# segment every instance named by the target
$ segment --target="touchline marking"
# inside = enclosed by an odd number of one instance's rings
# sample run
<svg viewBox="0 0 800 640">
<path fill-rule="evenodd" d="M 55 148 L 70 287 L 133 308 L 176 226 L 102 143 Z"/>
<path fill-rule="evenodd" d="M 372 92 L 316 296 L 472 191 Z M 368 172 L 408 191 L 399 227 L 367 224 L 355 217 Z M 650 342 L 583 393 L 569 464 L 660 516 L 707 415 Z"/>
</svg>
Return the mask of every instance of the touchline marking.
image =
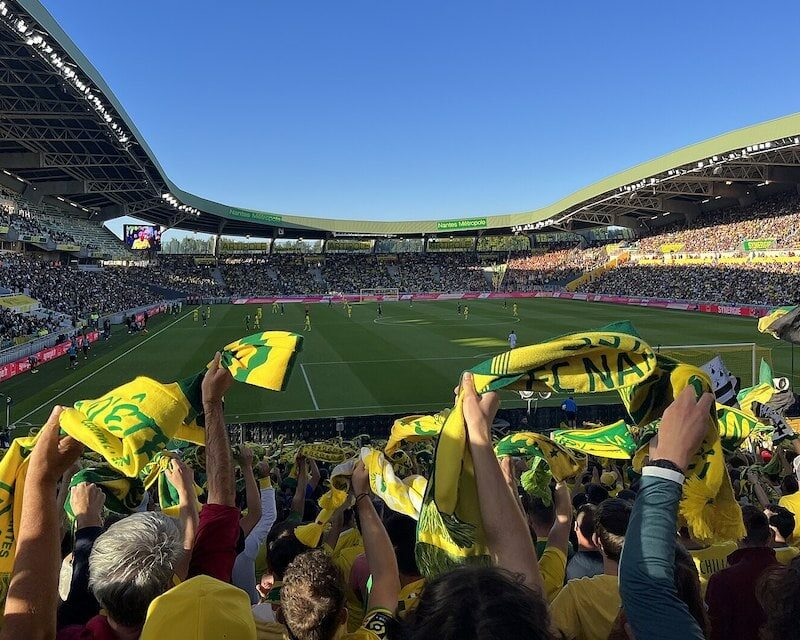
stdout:
<svg viewBox="0 0 800 640">
<path fill-rule="evenodd" d="M 50 405 L 53 401 L 57 399 L 108 367 L 162 333 L 193 313 L 195 311 L 192 310 L 165 327 L 143 340 L 112 360 L 92 372 L 71 386 L 65 389 L 20 418 L 14 421 L 15 423 L 24 420 L 38 411 L 43 408 Z"/>
<path fill-rule="evenodd" d="M 331 361 L 309 362 L 305 362 L 300 366 L 321 365 L 335 365 L 364 364 L 379 363 L 402 362 L 436 361 L 441 360 L 467 360 L 478 356 L 471 356 L 466 355 L 462 356 L 437 357 L 419 358 L 391 359 L 364 360 L 356 361 Z"/>
<path fill-rule="evenodd" d="M 463 322 L 451 323 L 439 323 L 432 320 L 431 321 L 421 318 L 416 318 L 411 320 L 422 320 L 422 322 L 414 322 L 408 321 L 392 322 L 394 317 L 382 317 L 373 319 L 373 323 L 384 326 L 397 327 L 424 328 L 433 327 L 457 327 L 480 326 L 498 326 L 508 324 L 509 321 L 504 320 L 492 321 L 470 321 L 466 318 Z M 510 319 L 510 323 L 520 323 L 521 319 L 517 316 Z"/>
<path fill-rule="evenodd" d="M 315 408 L 319 412 L 320 408 L 315 397 L 315 395 L 306 372 L 304 365 L 300 363 L 300 368 L 303 374 L 310 396 Z"/>
</svg>

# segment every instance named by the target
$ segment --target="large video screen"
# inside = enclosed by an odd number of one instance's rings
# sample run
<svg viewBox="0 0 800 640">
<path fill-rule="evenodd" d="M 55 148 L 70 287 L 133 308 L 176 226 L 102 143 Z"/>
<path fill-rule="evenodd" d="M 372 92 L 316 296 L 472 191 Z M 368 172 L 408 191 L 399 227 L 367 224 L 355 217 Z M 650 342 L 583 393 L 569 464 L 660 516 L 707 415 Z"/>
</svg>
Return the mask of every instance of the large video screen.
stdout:
<svg viewBox="0 0 800 640">
<path fill-rule="evenodd" d="M 161 251 L 161 231 L 160 227 L 152 225 L 134 225 L 126 224 L 124 227 L 124 240 L 127 246 L 132 250 Z"/>
</svg>

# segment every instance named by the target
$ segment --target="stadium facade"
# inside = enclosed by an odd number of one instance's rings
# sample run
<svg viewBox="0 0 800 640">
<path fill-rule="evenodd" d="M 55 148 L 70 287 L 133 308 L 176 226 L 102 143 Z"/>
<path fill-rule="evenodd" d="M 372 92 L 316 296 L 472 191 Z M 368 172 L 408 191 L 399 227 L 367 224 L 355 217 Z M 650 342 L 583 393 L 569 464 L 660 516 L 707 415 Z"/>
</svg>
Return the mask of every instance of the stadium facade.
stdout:
<svg viewBox="0 0 800 640">
<path fill-rule="evenodd" d="M 326 219 L 240 208 L 209 200 L 184 191 L 172 182 L 122 105 L 95 68 L 38 0 L 5 0 L 0 3 L 0 183 L 34 203 L 46 201 L 70 214 L 99 222 L 128 215 L 170 228 L 236 236 L 303 238 L 464 235 L 538 231 L 571 231 L 600 226 L 617 226 L 647 231 L 684 219 L 688 221 L 718 208 L 750 204 L 777 191 L 797 190 L 800 183 L 800 113 L 744 128 L 686 147 L 601 180 L 541 209 L 500 215 L 467 214 L 459 219 L 387 222 Z"/>
</svg>

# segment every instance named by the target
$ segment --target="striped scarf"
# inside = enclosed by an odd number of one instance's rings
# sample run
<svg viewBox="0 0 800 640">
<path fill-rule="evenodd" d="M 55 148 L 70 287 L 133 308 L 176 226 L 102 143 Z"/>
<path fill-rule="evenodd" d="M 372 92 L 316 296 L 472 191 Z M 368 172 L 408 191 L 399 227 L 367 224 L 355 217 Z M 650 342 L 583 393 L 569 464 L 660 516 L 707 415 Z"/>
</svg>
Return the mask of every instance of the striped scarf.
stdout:
<svg viewBox="0 0 800 640">
<path fill-rule="evenodd" d="M 145 377 L 139 377 L 94 400 L 80 400 L 60 414 L 60 425 L 63 431 L 102 456 L 111 468 L 128 478 L 141 478 L 147 467 L 173 438 L 194 438 L 204 445 L 204 435 L 199 427 L 202 423 L 201 384 L 205 371 L 189 379 L 167 384 Z M 285 388 L 296 356 L 302 347 L 302 337 L 293 333 L 279 331 L 261 333 L 238 340 L 226 346 L 222 353 L 222 366 L 231 372 L 235 380 L 259 387 L 279 391 Z M 2 585 L 6 584 L 13 567 L 16 533 L 19 520 L 28 456 L 38 437 L 15 439 L 0 463 L 0 528 L 6 532 L 7 554 L 0 558 L 0 589 L 4 599 L 5 593 Z M 158 478 L 165 467 L 163 462 L 158 462 Z"/>
<path fill-rule="evenodd" d="M 570 429 L 554 431 L 551 436 L 554 441 L 569 449 L 600 458 L 623 459 L 630 459 L 636 449 L 636 443 L 628 425 L 622 419 L 610 425 L 587 429 Z"/>
<path fill-rule="evenodd" d="M 515 349 L 478 365 L 472 369 L 474 383 L 478 393 L 501 390 L 552 391 L 565 394 L 588 393 L 616 390 L 645 381 L 655 369 L 655 356 L 651 348 L 638 337 L 629 323 L 619 323 L 596 330 L 564 336 L 539 344 Z M 461 390 L 438 438 L 433 468 L 418 522 L 416 554 L 418 567 L 425 578 L 432 578 L 460 564 L 489 564 L 489 558 L 477 495 L 473 464 L 466 440 L 466 427 L 462 410 L 463 394 Z"/>
<path fill-rule="evenodd" d="M 741 510 L 735 499 L 730 479 L 725 464 L 716 416 L 713 410 L 709 415 L 709 429 L 699 450 L 695 455 L 689 467 L 679 511 L 694 538 L 703 541 L 737 540 L 744 536 Z M 639 449 L 634 459 L 634 468 L 639 472 L 649 451 L 649 441 L 657 432 L 661 416 L 674 399 L 688 386 L 693 387 L 698 397 L 705 392 L 711 392 L 711 383 L 707 374 L 699 368 L 658 355 L 656 369 L 649 378 L 640 383 L 620 390 L 621 397 L 635 425 L 640 428 Z"/>
</svg>

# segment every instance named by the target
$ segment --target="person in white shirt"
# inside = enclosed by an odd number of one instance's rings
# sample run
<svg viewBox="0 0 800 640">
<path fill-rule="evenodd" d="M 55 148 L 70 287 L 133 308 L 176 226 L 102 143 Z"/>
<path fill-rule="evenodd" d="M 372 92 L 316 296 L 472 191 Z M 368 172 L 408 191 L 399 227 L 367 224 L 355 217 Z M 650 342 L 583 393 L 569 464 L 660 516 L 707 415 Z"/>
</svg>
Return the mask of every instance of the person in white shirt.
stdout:
<svg viewBox="0 0 800 640">
<path fill-rule="evenodd" d="M 511 349 L 515 349 L 517 345 L 517 336 L 513 330 L 512 330 L 508 337 L 508 341 L 510 348 Z"/>
</svg>

